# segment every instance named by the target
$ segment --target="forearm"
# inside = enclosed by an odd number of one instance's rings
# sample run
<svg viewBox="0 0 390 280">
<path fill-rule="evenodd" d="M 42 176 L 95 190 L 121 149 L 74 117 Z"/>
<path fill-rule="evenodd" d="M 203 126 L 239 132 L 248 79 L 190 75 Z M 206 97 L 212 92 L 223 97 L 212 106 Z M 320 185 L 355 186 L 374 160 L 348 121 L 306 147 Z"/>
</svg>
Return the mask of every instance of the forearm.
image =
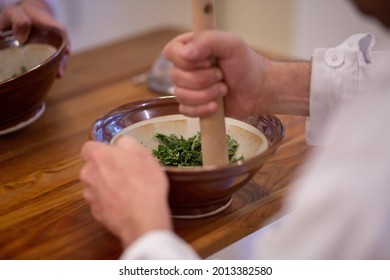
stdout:
<svg viewBox="0 0 390 280">
<path fill-rule="evenodd" d="M 261 104 L 256 104 L 260 112 L 269 112 L 283 114 L 300 115 L 309 116 L 310 79 L 311 77 L 311 62 L 288 62 L 270 61 L 267 66 L 266 77 L 264 81 Z"/>
</svg>

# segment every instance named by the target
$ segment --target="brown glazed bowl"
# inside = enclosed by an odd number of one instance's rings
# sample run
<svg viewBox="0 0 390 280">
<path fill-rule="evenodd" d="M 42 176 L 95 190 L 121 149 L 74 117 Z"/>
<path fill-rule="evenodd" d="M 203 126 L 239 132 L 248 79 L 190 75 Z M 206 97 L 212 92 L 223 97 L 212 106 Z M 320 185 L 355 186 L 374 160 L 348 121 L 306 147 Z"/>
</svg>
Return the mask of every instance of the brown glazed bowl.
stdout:
<svg viewBox="0 0 390 280">
<path fill-rule="evenodd" d="M 226 118 L 226 130 L 240 145 L 237 155 L 244 155 L 244 160 L 222 167 L 211 166 L 203 167 L 164 167 L 170 183 L 169 201 L 173 218 L 199 218 L 209 216 L 221 212 L 229 206 L 232 200 L 232 194 L 248 183 L 255 174 L 277 149 L 284 137 L 284 127 L 281 121 L 274 115 L 262 115 L 260 116 L 252 116 L 244 120 Z M 114 145 L 117 138 L 123 135 L 130 135 L 152 151 L 158 144 L 153 138 L 156 132 L 167 134 L 173 133 L 179 136 L 190 137 L 199 130 L 198 120 L 180 115 L 178 108 L 178 104 L 173 96 L 167 96 L 158 98 L 138 101 L 123 105 L 103 115 L 93 123 L 90 132 L 90 138 L 97 141 Z"/>
<path fill-rule="evenodd" d="M 22 46 L 14 38 L 11 33 L 9 36 L 0 36 L 0 50 L 2 54 L 7 53 L 2 59 L 3 67 L 2 71 L 13 71 L 8 68 L 16 67 L 16 58 L 21 59 L 20 56 L 8 57 L 9 53 L 14 53 L 19 52 L 23 48 L 28 48 L 30 52 L 25 55 L 29 61 L 28 63 L 34 63 L 30 60 L 38 60 L 36 51 L 32 52 L 32 45 L 37 49 L 36 44 L 40 44 L 40 52 L 42 55 L 44 44 L 51 45 L 45 47 L 51 49 L 50 53 L 45 55 L 39 62 L 30 66 L 32 68 L 25 72 L 14 77 L 5 76 L 0 82 L 0 135 L 12 132 L 21 128 L 31 123 L 41 116 L 45 109 L 45 105 L 44 100 L 55 79 L 60 62 L 64 54 L 67 41 L 66 36 L 60 32 L 53 29 L 45 28 L 39 28 L 33 27 L 27 43 Z M 7 66 L 3 65 L 7 62 Z"/>
</svg>

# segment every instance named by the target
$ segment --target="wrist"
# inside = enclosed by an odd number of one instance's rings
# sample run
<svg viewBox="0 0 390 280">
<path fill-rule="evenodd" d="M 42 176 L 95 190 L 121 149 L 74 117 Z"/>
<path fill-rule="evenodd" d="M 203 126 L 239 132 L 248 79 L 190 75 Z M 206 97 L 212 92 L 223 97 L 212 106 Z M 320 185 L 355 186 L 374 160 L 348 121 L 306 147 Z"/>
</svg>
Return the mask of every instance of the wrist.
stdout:
<svg viewBox="0 0 390 280">
<path fill-rule="evenodd" d="M 309 116 L 309 111 L 310 81 L 311 75 L 311 63 L 307 61 L 298 62 L 291 62 L 269 61 L 266 69 L 261 101 L 262 104 L 258 104 L 262 111 L 262 112 Z"/>
<path fill-rule="evenodd" d="M 127 231 L 123 231 L 120 235 L 119 237 L 123 248 L 126 248 L 133 244 L 136 239 L 140 238 L 148 233 L 155 231 L 172 231 L 172 226 L 168 223 L 165 225 L 155 225 L 151 227 L 145 227 L 142 229 L 136 229 L 132 228 Z"/>
<path fill-rule="evenodd" d="M 142 217 L 138 217 L 133 219 L 128 222 L 125 222 L 121 225 L 119 235 L 123 248 L 127 248 L 129 246 L 137 239 L 146 234 L 150 232 L 157 231 L 172 231 L 173 227 L 171 219 L 171 214 L 168 206 L 164 203 L 159 207 L 155 206 L 158 211 L 146 211 Z"/>
</svg>

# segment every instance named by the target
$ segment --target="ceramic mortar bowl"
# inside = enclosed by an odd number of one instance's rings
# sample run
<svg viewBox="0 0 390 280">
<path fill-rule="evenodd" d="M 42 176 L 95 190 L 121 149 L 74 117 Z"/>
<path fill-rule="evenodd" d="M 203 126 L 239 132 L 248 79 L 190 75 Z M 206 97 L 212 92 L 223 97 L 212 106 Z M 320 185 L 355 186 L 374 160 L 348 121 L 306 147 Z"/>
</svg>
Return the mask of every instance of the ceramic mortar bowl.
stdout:
<svg viewBox="0 0 390 280">
<path fill-rule="evenodd" d="M 67 40 L 65 35 L 53 29 L 45 28 L 33 28 L 26 44 L 20 45 L 18 41 L 12 35 L 6 36 L 0 35 L 0 135 L 15 131 L 31 123 L 41 116 L 45 109 L 45 98 L 54 81 L 61 60 L 64 54 Z"/>
<path fill-rule="evenodd" d="M 244 155 L 244 160 L 226 166 L 218 167 L 213 166 L 203 167 L 164 167 L 170 183 L 169 201 L 173 218 L 197 218 L 206 217 L 221 212 L 229 206 L 232 200 L 232 194 L 248 183 L 255 174 L 277 149 L 284 136 L 284 127 L 282 123 L 276 116 L 270 115 L 252 116 L 244 120 L 226 118 L 226 126 L 227 134 L 236 139 L 239 144 L 237 156 Z M 178 104 L 173 96 L 167 96 L 153 99 L 137 101 L 123 105 L 105 114 L 94 122 L 90 131 L 91 139 L 108 144 L 115 145 L 115 141 L 121 136 L 128 135 L 133 137 L 152 151 L 159 144 L 154 136 L 157 132 L 165 134 L 174 134 L 178 136 L 191 137 L 199 131 L 199 123 L 197 119 L 185 117 L 179 113 Z"/>
</svg>

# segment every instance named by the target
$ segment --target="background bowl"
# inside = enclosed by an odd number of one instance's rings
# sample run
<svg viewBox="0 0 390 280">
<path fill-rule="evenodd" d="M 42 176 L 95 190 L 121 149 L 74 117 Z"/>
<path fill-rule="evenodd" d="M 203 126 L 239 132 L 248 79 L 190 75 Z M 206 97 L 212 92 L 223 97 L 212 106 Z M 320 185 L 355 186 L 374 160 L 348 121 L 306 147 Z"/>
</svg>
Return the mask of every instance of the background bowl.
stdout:
<svg viewBox="0 0 390 280">
<path fill-rule="evenodd" d="M 27 44 L 47 44 L 55 48 L 54 53 L 48 58 L 26 72 L 15 77 L 0 82 L 0 135 L 8 133 L 19 129 L 31 123 L 41 115 L 45 109 L 45 105 L 44 100 L 55 79 L 58 68 L 65 51 L 67 40 L 64 34 L 54 29 L 46 28 L 38 28 L 34 27 L 31 31 Z M 0 50 L 18 47 L 19 43 L 12 36 L 0 36 Z"/>
<path fill-rule="evenodd" d="M 276 150 L 284 137 L 284 127 L 281 121 L 274 115 L 263 115 L 259 116 L 252 116 L 244 120 L 226 119 L 227 133 L 234 137 L 240 145 L 237 156 L 244 155 L 244 160 L 222 167 L 164 167 L 170 182 L 169 202 L 171 207 L 172 215 L 177 218 L 197 218 L 209 216 L 220 212 L 230 205 L 232 198 L 232 194 L 248 183 L 255 174 Z M 90 132 L 91 139 L 113 145 L 118 135 L 131 135 L 150 149 L 154 148 L 158 143 L 152 139 L 155 132 L 167 134 L 172 133 L 178 133 L 186 137 L 191 136 L 197 131 L 196 120 L 179 115 L 178 104 L 173 96 L 137 101 L 123 105 L 105 114 L 93 123 Z"/>
</svg>

